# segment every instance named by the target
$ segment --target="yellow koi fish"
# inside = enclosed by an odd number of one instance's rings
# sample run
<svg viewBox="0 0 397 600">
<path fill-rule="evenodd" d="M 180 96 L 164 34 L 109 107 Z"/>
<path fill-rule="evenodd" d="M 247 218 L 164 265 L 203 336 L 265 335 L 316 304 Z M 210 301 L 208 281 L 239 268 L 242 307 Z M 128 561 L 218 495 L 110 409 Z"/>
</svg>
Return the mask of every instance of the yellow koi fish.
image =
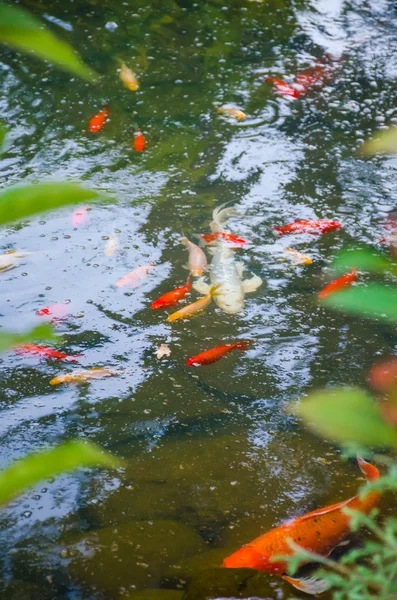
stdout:
<svg viewBox="0 0 397 600">
<path fill-rule="evenodd" d="M 230 107 L 221 107 L 217 106 L 216 109 L 219 114 L 222 114 L 233 118 L 239 121 L 242 121 L 246 119 L 246 117 L 245 113 L 238 109 Z"/>
<path fill-rule="evenodd" d="M 198 312 L 202 311 L 210 304 L 212 297 L 216 295 L 216 291 L 219 286 L 212 286 L 209 291 L 205 296 L 175 312 L 168 316 L 167 321 L 171 322 L 182 319 L 188 319 L 194 316 Z"/>
<path fill-rule="evenodd" d="M 181 243 L 186 246 L 189 252 L 188 268 L 193 276 L 201 276 L 204 271 L 208 269 L 208 265 L 206 256 L 202 249 L 198 246 L 189 240 L 184 236 Z"/>
<path fill-rule="evenodd" d="M 299 264 L 301 264 L 308 265 L 313 263 L 313 260 L 309 257 L 298 251 L 290 247 L 286 248 L 285 249 L 285 253 L 286 252 Z"/>
<path fill-rule="evenodd" d="M 123 83 L 129 90 L 134 91 L 138 90 L 140 86 L 139 82 L 137 78 L 132 70 L 128 68 L 124 62 L 122 62 L 120 70 L 120 78 Z"/>
<path fill-rule="evenodd" d="M 53 378 L 50 382 L 51 385 L 69 384 L 70 383 L 82 384 L 94 379 L 96 379 L 113 376 L 121 373 L 120 372 L 112 369 L 102 368 L 92 368 L 94 369 L 76 371 L 69 373 Z"/>
</svg>

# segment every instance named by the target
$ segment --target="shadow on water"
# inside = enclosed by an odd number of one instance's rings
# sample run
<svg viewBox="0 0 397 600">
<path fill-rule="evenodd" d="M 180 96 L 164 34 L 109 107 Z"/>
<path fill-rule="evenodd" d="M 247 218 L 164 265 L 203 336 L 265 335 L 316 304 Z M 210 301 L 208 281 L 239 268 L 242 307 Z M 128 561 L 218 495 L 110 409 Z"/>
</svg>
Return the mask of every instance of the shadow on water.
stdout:
<svg viewBox="0 0 397 600">
<path fill-rule="evenodd" d="M 1 246 L 38 252 L 30 261 L 2 274 L 1 323 L 16 329 L 38 322 L 34 312 L 50 304 L 70 300 L 70 317 L 56 326 L 65 339 L 63 350 L 81 356 L 82 368 L 102 366 L 123 370 L 122 375 L 78 387 L 53 388 L 48 381 L 73 367 L 9 353 L 1 356 L 0 437 L 2 464 L 60 440 L 78 437 L 93 440 L 126 460 L 124 468 L 114 473 L 83 472 L 47 482 L 10 505 L 1 516 L 1 600 L 106 599 L 203 600 L 213 598 L 288 598 L 292 590 L 278 578 L 247 570 L 218 569 L 225 556 L 283 520 L 355 494 L 360 479 L 356 464 L 341 462 L 336 448 L 310 435 L 286 410 L 286 405 L 316 387 L 331 384 L 364 384 L 363 375 L 376 356 L 389 354 L 396 344 L 391 327 L 327 312 L 315 300 L 336 250 L 352 240 L 375 243 L 382 235 L 381 219 L 396 206 L 396 159 L 362 160 L 354 151 L 375 128 L 396 121 L 397 14 L 393 2 L 315 1 L 217 2 L 87 0 L 83 2 L 26 0 L 21 3 L 46 21 L 56 33 L 68 40 L 103 78 L 93 87 L 5 48 L 2 53 L 1 114 L 10 131 L 10 146 L 0 162 L 2 183 L 49 178 L 79 178 L 115 197 L 112 205 L 91 207 L 89 224 L 74 229 L 66 209 L 5 230 Z M 253 272 L 266 282 L 247 299 L 244 315 L 226 315 L 213 303 L 204 314 L 188 322 L 167 324 L 165 311 L 151 311 L 151 301 L 186 281 L 186 253 L 180 241 L 182 231 L 188 236 L 209 231 L 213 208 L 227 202 L 237 207 L 242 216 L 230 220 L 231 230 L 250 241 L 248 248 L 237 251 L 246 273 Z M 327 53 L 339 58 L 333 80 L 297 102 L 277 96 L 262 76 L 290 77 Z M 293 239 L 276 238 L 272 228 L 299 218 L 330 218 L 342 221 L 343 228 L 320 238 L 308 235 Z M 187 358 L 215 345 L 246 338 L 254 342 L 247 353 L 233 353 L 209 367 L 187 367 Z M 155 267 L 139 288 L 122 291 L 114 283 L 135 267 L 153 262 Z M 117 72 L 119 57 L 136 70 L 141 86 L 136 95 L 121 86 Z M 88 120 L 109 102 L 111 114 L 106 128 L 96 136 L 85 131 Z M 213 105 L 227 102 L 247 112 L 243 123 L 218 116 Z M 312 266 L 296 266 L 284 257 L 289 245 L 313 258 Z M 105 257 L 104 245 L 115 229 L 120 233 L 119 254 Z M 147 150 L 140 155 L 131 149 L 137 126 L 147 137 Z M 162 343 L 171 347 L 171 356 L 158 361 L 154 352 Z"/>
</svg>

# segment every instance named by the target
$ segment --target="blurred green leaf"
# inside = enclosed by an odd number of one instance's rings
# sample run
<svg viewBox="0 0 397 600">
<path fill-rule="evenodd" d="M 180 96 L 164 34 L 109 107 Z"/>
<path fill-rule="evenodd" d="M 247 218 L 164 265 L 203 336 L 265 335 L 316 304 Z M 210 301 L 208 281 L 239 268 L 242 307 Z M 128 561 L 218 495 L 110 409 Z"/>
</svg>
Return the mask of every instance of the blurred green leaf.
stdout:
<svg viewBox="0 0 397 600">
<path fill-rule="evenodd" d="M 26 343 L 41 341 L 57 341 L 58 344 L 61 340 L 60 336 L 55 336 L 53 328 L 48 324 L 42 324 L 25 333 L 16 333 L 1 331 L 0 329 L 0 352 L 3 352 L 16 345 Z"/>
<path fill-rule="evenodd" d="M 323 305 L 328 306 L 348 312 L 391 321 L 397 321 L 397 290 L 378 284 L 370 284 L 365 287 L 356 287 L 341 291 L 328 297 L 322 301 Z"/>
<path fill-rule="evenodd" d="M 115 468 L 120 466 L 119 461 L 109 454 L 92 444 L 78 441 L 72 441 L 46 451 L 29 455 L 13 464 L 0 474 L 0 504 L 6 503 L 29 488 L 36 485 L 42 480 L 79 467 L 110 467 Z"/>
<path fill-rule="evenodd" d="M 331 391 L 319 391 L 311 394 L 298 405 L 293 411 L 302 418 L 308 426 L 318 433 L 338 442 L 354 442 L 368 446 L 381 447 L 387 446 L 394 447 L 397 443 L 397 432 L 383 420 L 379 408 L 373 399 L 366 393 L 356 388 L 348 389 L 341 388 Z"/>
<path fill-rule="evenodd" d="M 384 154 L 393 153 L 397 153 L 397 127 L 390 127 L 392 128 L 375 133 L 372 139 L 366 141 L 360 148 L 360 152 L 366 155 L 372 155 L 379 152 Z"/>
<path fill-rule="evenodd" d="M 8 44 L 26 53 L 32 53 L 39 58 L 47 60 L 55 65 L 80 77 L 91 82 L 96 78 L 96 74 L 82 62 L 80 58 L 68 43 L 59 39 L 55 36 L 38 20 L 28 12 L 21 8 L 0 2 L 0 41 Z"/>
<path fill-rule="evenodd" d="M 82 187 L 75 183 L 59 183 L 50 182 L 44 183 L 21 185 L 10 187 L 0 193 L 0 225 L 29 217 L 36 214 L 71 204 L 77 204 L 84 203 L 100 198 L 101 194 L 92 190 Z"/>
<path fill-rule="evenodd" d="M 342 274 L 354 268 L 362 271 L 373 272 L 391 272 L 397 274 L 397 265 L 392 261 L 380 252 L 374 249 L 360 248 L 351 248 L 353 249 L 344 250 L 335 258 L 330 267 L 339 274 Z"/>
</svg>

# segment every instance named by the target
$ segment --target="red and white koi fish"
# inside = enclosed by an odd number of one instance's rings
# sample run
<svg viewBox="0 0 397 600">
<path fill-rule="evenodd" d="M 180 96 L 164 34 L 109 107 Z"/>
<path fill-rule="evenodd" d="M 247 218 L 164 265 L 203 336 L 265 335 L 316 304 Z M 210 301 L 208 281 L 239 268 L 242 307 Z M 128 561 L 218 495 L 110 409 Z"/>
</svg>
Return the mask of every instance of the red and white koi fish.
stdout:
<svg viewBox="0 0 397 600">
<path fill-rule="evenodd" d="M 297 99 L 311 92 L 312 90 L 323 86 L 333 77 L 336 59 L 328 54 L 323 61 L 317 60 L 314 65 L 302 71 L 297 74 L 294 81 L 291 85 L 280 79 L 266 76 L 265 81 L 274 85 L 275 89 L 280 95 Z"/>
<path fill-rule="evenodd" d="M 46 359 L 52 359 L 60 361 L 68 361 L 76 363 L 79 361 L 75 359 L 79 356 L 82 356 L 82 354 L 71 356 L 46 346 L 41 346 L 33 344 L 22 344 L 14 347 L 15 352 L 19 355 L 27 354 L 32 355 L 36 355 L 42 357 Z"/>
<path fill-rule="evenodd" d="M 134 141 L 134 148 L 136 152 L 141 152 L 145 150 L 146 146 L 146 140 L 142 132 L 138 130 L 135 134 Z"/>
<path fill-rule="evenodd" d="M 337 279 L 328 284 L 317 296 L 322 300 L 330 295 L 339 291 L 349 286 L 357 280 L 357 269 L 353 268 L 351 271 Z"/>
<path fill-rule="evenodd" d="M 98 113 L 89 121 L 89 125 L 88 127 L 90 132 L 97 132 L 104 128 L 108 117 L 110 113 L 109 107 L 107 106 L 102 110 Z"/>
<path fill-rule="evenodd" d="M 185 296 L 191 289 L 190 277 L 189 275 L 186 285 L 177 288 L 163 295 L 152 303 L 150 307 L 154 310 L 157 310 L 163 308 L 176 305 L 179 301 L 185 297 Z"/>
<path fill-rule="evenodd" d="M 85 206 L 77 209 L 76 209 L 72 215 L 72 224 L 74 227 L 78 227 L 89 223 L 89 207 Z"/>
<path fill-rule="evenodd" d="M 206 256 L 202 249 L 191 241 L 189 241 L 187 237 L 182 237 L 182 244 L 186 246 L 188 250 L 189 254 L 188 264 L 187 267 L 192 275 L 196 277 L 201 276 L 204 271 L 208 269 L 208 265 Z"/>
<path fill-rule="evenodd" d="M 50 318 L 45 320 L 51 320 L 62 319 L 66 317 L 69 313 L 68 303 L 59 303 L 41 309 L 35 312 L 39 317 L 48 317 Z"/>
<path fill-rule="evenodd" d="M 272 77 L 265 77 L 265 82 L 273 84 L 276 90 L 280 95 L 297 99 L 299 95 L 296 89 L 291 85 L 287 83 L 280 79 Z"/>
<path fill-rule="evenodd" d="M 151 264 L 143 265 L 138 267 L 118 280 L 115 285 L 119 288 L 127 286 L 138 287 L 141 283 L 147 276 L 150 272 L 150 269 L 155 265 Z"/>
<path fill-rule="evenodd" d="M 378 505 L 380 498 L 380 491 L 368 492 L 363 498 L 359 495 L 342 502 L 314 511 L 293 519 L 273 529 L 244 546 L 224 560 L 222 567 L 227 568 L 249 568 L 278 575 L 298 589 L 310 594 L 317 594 L 325 590 L 324 584 L 321 580 L 300 578 L 292 578 L 287 575 L 288 565 L 286 561 L 280 558 L 273 558 L 281 555 L 292 555 L 294 552 L 289 544 L 289 539 L 300 547 L 325 557 L 329 556 L 336 547 L 345 541 L 351 531 L 350 524 L 351 517 L 345 513 L 344 509 L 356 510 L 368 515 Z M 378 469 L 361 458 L 357 457 L 359 467 L 369 481 L 376 481 L 379 477 Z"/>
<path fill-rule="evenodd" d="M 223 240 L 228 244 L 238 247 L 245 247 L 248 243 L 246 240 L 230 233 L 223 231 L 217 231 L 210 234 L 201 234 L 200 237 L 208 244 L 215 242 L 219 239 Z"/>
<path fill-rule="evenodd" d="M 274 227 L 272 228 L 281 235 L 290 234 L 301 234 L 306 233 L 314 235 L 323 234 L 342 227 L 341 223 L 336 221 L 324 220 L 296 220 L 293 222 L 280 227 Z"/>
<path fill-rule="evenodd" d="M 227 344 L 221 345 L 203 352 L 199 354 L 188 359 L 185 363 L 189 366 L 201 366 L 210 364 L 215 362 L 219 360 L 224 356 L 230 352 L 236 349 L 242 351 L 246 351 L 251 343 L 251 341 L 247 340 L 231 344 Z"/>
</svg>

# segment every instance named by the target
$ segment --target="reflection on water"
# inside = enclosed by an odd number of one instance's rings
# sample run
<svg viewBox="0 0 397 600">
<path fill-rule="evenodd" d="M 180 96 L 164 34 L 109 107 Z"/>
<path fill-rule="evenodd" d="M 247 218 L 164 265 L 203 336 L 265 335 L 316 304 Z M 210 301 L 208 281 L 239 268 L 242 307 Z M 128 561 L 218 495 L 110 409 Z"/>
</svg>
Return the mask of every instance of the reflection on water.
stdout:
<svg viewBox="0 0 397 600">
<path fill-rule="evenodd" d="M 381 237 L 381 219 L 396 206 L 396 159 L 362 160 L 354 151 L 374 129 L 396 121 L 397 19 L 393 2 L 326 0 L 315 2 L 171 2 L 52 2 L 24 0 L 25 6 L 48 21 L 53 30 L 70 41 L 103 77 L 98 88 L 73 80 L 48 66 L 3 49 L 1 113 L 10 130 L 10 146 L 0 163 L 3 184 L 46 178 L 79 178 L 113 196 L 112 204 L 91 207 L 88 223 L 75 229 L 66 209 L 5 230 L 1 248 L 35 252 L 29 260 L 2 274 L 2 324 L 18 330 L 38 322 L 37 309 L 70 300 L 70 316 L 56 326 L 65 339 L 61 351 L 83 355 L 78 367 L 9 354 L 2 356 L 0 439 L 3 465 L 31 451 L 68 438 L 89 438 L 125 458 L 126 468 L 116 473 L 83 472 L 44 483 L 2 513 L 2 599 L 87 598 L 189 600 L 222 597 L 286 598 L 292 592 L 282 581 L 265 574 L 218 569 L 225 556 L 284 519 L 350 496 L 360 484 L 356 465 L 340 462 L 336 449 L 308 433 L 285 410 L 285 405 L 315 387 L 328 384 L 363 384 L 363 374 L 376 356 L 390 353 L 397 341 L 390 327 L 328 312 L 318 306 L 315 293 L 324 285 L 324 272 L 338 248 L 352 240 L 375 242 Z M 246 271 L 259 275 L 266 283 L 247 298 L 244 315 L 225 315 L 214 303 L 198 319 L 168 324 L 165 311 L 152 311 L 149 304 L 160 295 L 186 282 L 185 255 L 180 236 L 208 233 L 214 207 L 228 201 L 244 216 L 230 220 L 230 230 L 252 243 L 237 253 Z M 266 75 L 288 80 L 328 53 L 339 59 L 333 81 L 296 101 L 277 95 L 264 80 Z M 299 219 L 338 219 L 344 228 L 320 237 L 276 238 L 271 228 Z M 90 386 L 53 388 L 48 381 L 69 369 L 103 367 L 125 371 L 121 376 L 91 382 Z M 192 369 L 184 361 L 210 347 L 238 339 L 255 340 L 248 353 L 232 353 L 208 367 Z M 116 289 L 115 282 L 138 265 L 155 264 L 140 287 Z M 119 58 L 134 68 L 140 80 L 140 90 L 133 94 L 118 81 Z M 109 102 L 110 120 L 99 134 L 86 133 L 87 122 Z M 244 122 L 217 115 L 215 104 L 235 105 L 248 116 Z M 295 266 L 283 252 L 289 245 L 313 258 L 312 266 Z M 135 129 L 143 131 L 148 145 L 142 154 L 132 151 Z M 105 254 L 106 243 L 117 232 L 119 252 Z M 169 346 L 172 354 L 159 360 L 154 354 L 161 343 Z"/>
</svg>

